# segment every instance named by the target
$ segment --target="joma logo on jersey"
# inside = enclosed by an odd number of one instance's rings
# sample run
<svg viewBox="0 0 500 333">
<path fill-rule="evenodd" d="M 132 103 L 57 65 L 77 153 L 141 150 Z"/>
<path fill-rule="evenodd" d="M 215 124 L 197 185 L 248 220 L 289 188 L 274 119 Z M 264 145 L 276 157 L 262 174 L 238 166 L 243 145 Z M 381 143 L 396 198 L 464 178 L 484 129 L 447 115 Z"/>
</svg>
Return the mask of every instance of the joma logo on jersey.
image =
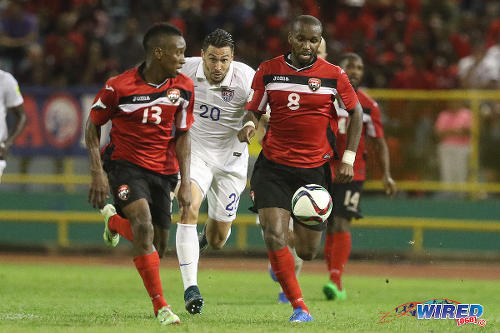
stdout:
<svg viewBox="0 0 500 333">
<path fill-rule="evenodd" d="M 311 78 L 308 80 L 308 84 L 310 88 L 313 92 L 317 90 L 321 87 L 321 80 L 317 78 Z"/>
<path fill-rule="evenodd" d="M 281 81 L 286 82 L 290 81 L 289 77 L 285 76 L 273 76 L 273 81 Z"/>
<path fill-rule="evenodd" d="M 169 100 L 173 103 L 175 103 L 180 97 L 180 93 L 179 89 L 173 88 L 167 90 L 167 96 Z"/>
<path fill-rule="evenodd" d="M 132 100 L 132 102 L 141 101 L 149 101 L 150 99 L 150 97 L 146 95 L 147 96 L 134 96 Z"/>
</svg>

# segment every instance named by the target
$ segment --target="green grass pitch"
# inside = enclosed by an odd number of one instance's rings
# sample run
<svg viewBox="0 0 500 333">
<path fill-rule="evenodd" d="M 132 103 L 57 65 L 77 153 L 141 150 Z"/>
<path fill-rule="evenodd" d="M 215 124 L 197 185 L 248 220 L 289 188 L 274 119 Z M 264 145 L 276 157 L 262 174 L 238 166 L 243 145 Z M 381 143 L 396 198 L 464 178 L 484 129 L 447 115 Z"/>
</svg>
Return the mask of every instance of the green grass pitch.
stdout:
<svg viewBox="0 0 500 333">
<path fill-rule="evenodd" d="M 269 277 L 267 272 L 251 272 L 204 270 L 200 272 L 199 283 L 206 302 L 203 314 L 194 316 L 187 313 L 184 308 L 182 284 L 179 271 L 163 268 L 161 272 L 166 299 L 181 319 L 181 325 L 161 328 L 153 318 L 151 304 L 139 276 L 131 262 L 130 267 L 65 265 L 61 264 L 0 264 L 0 332 L 158 332 L 162 331 L 195 332 L 328 332 L 500 332 L 500 281 L 411 279 L 395 278 L 389 280 L 379 277 L 344 276 L 344 285 L 348 293 L 348 301 L 337 303 L 324 300 L 321 289 L 326 280 L 325 275 L 303 274 L 299 278 L 305 299 L 314 318 L 313 323 L 289 324 L 288 319 L 292 312 L 291 306 L 276 303 L 278 287 Z M 410 317 L 402 317 L 385 324 L 377 323 L 381 312 L 389 312 L 397 306 L 410 301 L 423 301 L 434 298 L 448 298 L 464 303 L 478 303 L 484 305 L 486 326 L 482 327 L 470 324 L 458 328 L 454 320 L 420 320 Z"/>
</svg>

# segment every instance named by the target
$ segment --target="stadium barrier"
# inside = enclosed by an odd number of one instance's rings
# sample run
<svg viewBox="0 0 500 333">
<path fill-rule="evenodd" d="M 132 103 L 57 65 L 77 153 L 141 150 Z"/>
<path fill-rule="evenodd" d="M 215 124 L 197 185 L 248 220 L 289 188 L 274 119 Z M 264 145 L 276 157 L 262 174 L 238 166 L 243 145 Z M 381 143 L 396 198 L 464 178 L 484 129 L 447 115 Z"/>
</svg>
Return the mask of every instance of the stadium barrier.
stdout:
<svg viewBox="0 0 500 333">
<path fill-rule="evenodd" d="M 82 144 L 81 129 L 96 91 L 96 87 L 74 87 L 63 93 L 43 87 L 34 87 L 22 90 L 26 96 L 28 115 L 32 120 L 30 130 L 26 130 L 21 137 L 16 140 L 12 153 L 19 156 L 65 156 L 63 174 L 29 174 L 7 173 L 3 175 L 2 183 L 25 184 L 62 184 L 67 192 L 75 191 L 75 185 L 88 184 L 90 180 L 89 176 L 75 173 L 75 161 L 73 157 L 80 156 L 85 156 L 85 150 Z M 480 183 L 479 178 L 480 162 L 479 155 L 481 124 L 481 103 L 495 101 L 500 101 L 500 91 L 474 90 L 406 90 L 384 89 L 367 89 L 368 94 L 381 104 L 400 101 L 407 104 L 423 102 L 433 109 L 434 114 L 440 110 L 436 103 L 444 101 L 467 101 L 473 114 L 473 118 L 471 134 L 471 151 L 469 163 L 469 182 L 448 184 L 430 179 L 423 179 L 419 181 L 415 181 L 398 178 L 398 188 L 404 191 L 441 191 L 464 192 L 475 194 L 483 192 L 500 193 L 500 183 Z M 58 119 L 57 107 L 48 107 L 59 103 L 65 103 L 69 110 L 71 127 L 73 131 L 71 137 L 58 141 L 59 136 L 46 130 L 55 126 L 49 126 Z M 366 191 L 381 190 L 383 186 L 378 182 L 368 181 L 365 187 Z M 254 158 L 258 153 L 261 147 L 254 141 L 250 146 L 250 153 Z M 415 108 L 405 107 L 409 112 L 420 111 L 419 107 Z M 34 125 L 43 123 L 42 119 L 48 124 L 34 128 Z M 382 107 L 383 111 L 389 112 L 386 107 Z M 60 126 L 54 128 L 65 128 L 68 126 Z"/>
<path fill-rule="evenodd" d="M 365 228 L 376 228 L 409 229 L 412 231 L 412 238 L 410 242 L 413 253 L 419 253 L 423 250 L 424 238 L 424 230 L 461 231 L 472 231 L 476 232 L 489 233 L 493 232 L 500 233 L 500 221 L 444 219 L 428 218 L 392 217 L 378 217 L 367 217 L 361 220 L 354 220 L 352 225 L 354 229 L 362 227 Z M 72 223 L 95 224 L 103 224 L 102 216 L 93 212 L 63 211 L 26 211 L 0 210 L 0 215 L 3 221 L 30 222 L 47 222 L 57 224 L 57 242 L 59 246 L 64 247 L 70 246 L 70 241 L 68 235 L 68 226 Z M 250 226 L 255 226 L 256 222 L 255 215 L 249 214 L 240 214 L 234 224 L 237 229 L 236 249 L 245 250 L 248 242 L 247 231 Z M 200 214 L 200 221 L 206 220 L 208 216 L 205 214 Z M 173 221 L 178 220 L 178 215 L 174 214 Z"/>
</svg>

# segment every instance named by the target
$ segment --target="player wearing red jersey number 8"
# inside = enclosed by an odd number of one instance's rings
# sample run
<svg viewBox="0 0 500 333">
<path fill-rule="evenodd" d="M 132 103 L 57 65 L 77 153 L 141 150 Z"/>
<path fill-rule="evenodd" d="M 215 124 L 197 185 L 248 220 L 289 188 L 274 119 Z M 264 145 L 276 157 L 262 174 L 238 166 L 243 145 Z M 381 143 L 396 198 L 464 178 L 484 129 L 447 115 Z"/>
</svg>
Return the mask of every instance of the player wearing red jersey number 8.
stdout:
<svg viewBox="0 0 500 333">
<path fill-rule="evenodd" d="M 256 124 L 261 115 L 265 113 L 267 104 L 271 108 L 269 127 L 263 141 L 263 149 L 255 165 L 251 181 L 251 185 L 272 268 L 294 310 L 293 315 L 289 318 L 291 322 L 311 321 L 312 318 L 302 296 L 294 271 L 294 259 L 287 246 L 288 229 L 291 207 L 291 197 L 298 187 L 311 183 L 329 187 L 331 183 L 331 177 L 328 161 L 333 157 L 332 136 L 330 121 L 336 114 L 333 102 L 336 98 L 350 114 L 347 151 L 356 152 L 362 128 L 362 110 L 358 102 L 355 92 L 343 70 L 317 57 L 316 53 L 321 41 L 322 25 L 315 17 L 304 15 L 298 17 L 293 23 L 288 38 L 291 49 L 290 53 L 262 63 L 257 71 L 252 84 L 253 93 L 247 104 L 248 119 Z M 294 219 L 295 246 L 298 256 L 306 260 L 311 260 L 317 253 L 325 224 L 314 227 L 304 225 Z M 338 181 L 349 182 L 353 175 L 352 156 L 343 155 L 343 160 L 337 172 Z M 248 138 L 252 135 L 249 127 Z"/>
</svg>

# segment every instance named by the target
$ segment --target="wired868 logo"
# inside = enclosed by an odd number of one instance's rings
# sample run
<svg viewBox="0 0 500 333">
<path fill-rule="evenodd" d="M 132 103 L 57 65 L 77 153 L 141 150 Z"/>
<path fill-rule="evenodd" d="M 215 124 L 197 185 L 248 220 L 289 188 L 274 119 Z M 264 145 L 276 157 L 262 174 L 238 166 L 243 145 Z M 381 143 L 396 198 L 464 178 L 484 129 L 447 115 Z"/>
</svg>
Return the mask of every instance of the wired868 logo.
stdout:
<svg viewBox="0 0 500 333">
<path fill-rule="evenodd" d="M 483 306 L 479 304 L 462 304 L 456 301 L 448 299 L 434 299 L 421 302 L 411 302 L 405 303 L 397 307 L 392 311 L 387 313 L 381 313 L 383 316 L 379 319 L 378 323 L 387 323 L 403 316 L 414 317 L 418 319 L 449 319 L 456 320 L 457 326 L 460 326 L 471 323 L 482 327 L 486 325 L 486 320 L 480 318 L 483 314 L 484 310 Z"/>
</svg>

